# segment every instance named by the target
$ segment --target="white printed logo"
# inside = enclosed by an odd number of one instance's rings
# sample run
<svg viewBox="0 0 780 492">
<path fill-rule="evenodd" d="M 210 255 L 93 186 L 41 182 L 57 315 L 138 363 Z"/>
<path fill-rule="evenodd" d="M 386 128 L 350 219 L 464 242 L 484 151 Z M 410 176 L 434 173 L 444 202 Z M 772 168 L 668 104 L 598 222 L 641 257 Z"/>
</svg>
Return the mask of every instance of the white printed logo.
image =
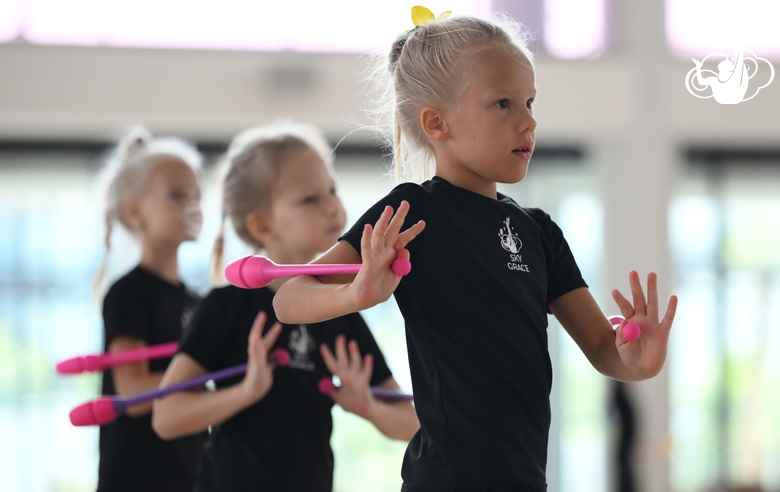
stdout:
<svg viewBox="0 0 780 492">
<path fill-rule="evenodd" d="M 522 255 L 518 254 L 522 247 L 522 243 L 517 234 L 513 232 L 513 229 L 510 225 L 510 218 L 507 217 L 504 223 L 505 227 L 500 229 L 498 234 L 502 248 L 510 253 L 510 260 L 507 264 L 508 269 L 515 271 L 530 272 L 527 264 L 522 263 Z"/>
<path fill-rule="evenodd" d="M 522 248 L 522 244 L 520 240 L 517 235 L 512 232 L 512 229 L 509 224 L 510 220 L 509 218 L 506 218 L 505 223 L 506 227 L 506 231 L 502 228 L 500 229 L 498 234 L 501 240 L 501 246 L 507 251 L 511 253 L 518 253 L 520 248 Z"/>
<path fill-rule="evenodd" d="M 306 325 L 300 325 L 290 333 L 288 346 L 292 356 L 291 360 L 288 365 L 289 367 L 312 371 L 314 370 L 314 363 L 310 360 L 309 355 L 315 348 L 315 342 L 313 338 L 308 332 Z"/>
<path fill-rule="evenodd" d="M 737 104 L 751 99 L 756 96 L 761 89 L 768 86 L 774 79 L 774 66 L 766 59 L 756 56 L 751 50 L 734 49 L 730 56 L 720 53 L 711 54 L 700 61 L 692 59 L 696 66 L 687 73 L 685 80 L 687 90 L 697 98 L 707 98 L 714 97 L 719 104 Z M 752 79 L 759 71 L 759 60 L 765 62 L 769 68 L 769 74 L 768 81 L 762 85 L 757 86 L 766 76 L 761 77 L 752 83 L 755 90 L 749 97 L 745 97 Z M 702 68 L 704 63 L 711 58 L 715 60 L 723 58 L 717 65 L 718 74 L 711 70 Z M 701 95 L 696 93 L 706 93 L 708 87 L 712 90 L 710 95 Z M 744 53 L 748 52 L 751 56 Z"/>
</svg>

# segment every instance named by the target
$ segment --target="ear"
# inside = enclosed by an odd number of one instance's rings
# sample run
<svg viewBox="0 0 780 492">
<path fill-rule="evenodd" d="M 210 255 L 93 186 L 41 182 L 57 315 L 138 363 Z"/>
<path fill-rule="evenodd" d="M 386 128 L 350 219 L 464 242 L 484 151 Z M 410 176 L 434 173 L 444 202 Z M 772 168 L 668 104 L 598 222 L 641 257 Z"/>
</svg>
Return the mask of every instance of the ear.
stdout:
<svg viewBox="0 0 780 492">
<path fill-rule="evenodd" d="M 142 222 L 139 204 L 137 200 L 128 199 L 123 202 L 121 211 L 123 220 L 129 228 L 131 232 L 136 232 L 142 229 Z"/>
<path fill-rule="evenodd" d="M 265 245 L 272 241 L 276 237 L 269 221 L 266 216 L 258 212 L 253 212 L 249 214 L 248 213 L 245 224 L 250 235 L 261 244 Z"/>
<path fill-rule="evenodd" d="M 426 136 L 431 139 L 441 141 L 447 140 L 449 137 L 449 131 L 444 118 L 444 114 L 438 109 L 431 107 L 426 107 L 421 110 L 420 117 L 420 121 L 422 129 Z"/>
</svg>

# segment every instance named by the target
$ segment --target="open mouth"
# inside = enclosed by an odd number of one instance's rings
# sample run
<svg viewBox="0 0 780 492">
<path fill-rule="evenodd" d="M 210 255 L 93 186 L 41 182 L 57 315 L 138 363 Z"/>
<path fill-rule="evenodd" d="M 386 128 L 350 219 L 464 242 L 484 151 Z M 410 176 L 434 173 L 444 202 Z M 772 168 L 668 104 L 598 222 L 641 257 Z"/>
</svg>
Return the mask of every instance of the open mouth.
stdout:
<svg viewBox="0 0 780 492">
<path fill-rule="evenodd" d="M 526 159 L 530 159 L 532 152 L 533 146 L 529 143 L 521 146 L 513 150 L 512 153 L 518 156 Z"/>
</svg>

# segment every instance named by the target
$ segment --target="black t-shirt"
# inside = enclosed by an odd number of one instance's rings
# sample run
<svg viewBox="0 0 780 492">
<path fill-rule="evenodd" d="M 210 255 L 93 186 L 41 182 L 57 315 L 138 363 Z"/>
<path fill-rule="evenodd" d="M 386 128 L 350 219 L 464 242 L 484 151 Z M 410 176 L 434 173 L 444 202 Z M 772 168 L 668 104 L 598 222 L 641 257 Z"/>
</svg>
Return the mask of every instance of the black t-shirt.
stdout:
<svg viewBox="0 0 780 492">
<path fill-rule="evenodd" d="M 550 415 L 549 395 L 553 379 L 547 344 L 547 304 L 569 291 L 586 286 L 561 231 L 542 210 L 520 207 L 510 198 L 499 193 L 497 200 L 457 187 L 438 177 L 419 185 L 401 184 L 364 214 L 343 237 L 360 253 L 360 240 L 365 223 L 374 224 L 387 204 L 396 209 L 403 199 L 409 202 L 410 210 L 402 230 L 424 218 L 426 229 L 408 245 L 412 264 L 411 273 L 402 279 L 394 294 L 405 320 L 410 366 L 417 412 L 422 426 L 407 448 L 402 469 L 404 491 L 471 490 L 502 487 L 546 491 L 545 472 Z"/>
<path fill-rule="evenodd" d="M 206 446 L 195 489 L 200 492 L 264 490 L 269 492 L 290 491 L 331 492 L 333 476 L 333 456 L 330 446 L 333 399 L 318 392 L 317 384 L 321 377 L 330 375 L 320 355 L 319 346 L 325 342 L 333 352 L 337 334 L 345 334 L 348 340 L 357 340 L 361 354 L 372 353 L 375 360 L 370 384 L 378 385 L 392 376 L 383 356 L 362 317 L 357 313 L 324 322 L 307 325 L 284 325 L 274 347 L 287 349 L 291 356 L 289 367 L 275 369 L 273 387 L 263 399 L 212 429 L 212 434 Z M 248 335 L 258 312 L 265 311 L 268 317 L 264 333 L 277 321 L 272 302 L 274 294 L 267 288 L 248 290 L 228 286 L 213 290 L 198 307 L 180 347 L 180 351 L 189 355 L 210 372 L 247 362 Z M 216 382 L 218 389 L 238 383 L 243 376 Z"/>
<path fill-rule="evenodd" d="M 157 436 L 151 425 L 151 413 L 134 419 L 124 414 L 101 428 L 99 442 L 100 454 L 98 492 L 136 491 L 191 491 L 198 463 L 206 437 L 205 433 L 165 442 Z M 113 284 L 106 295 L 103 304 L 106 351 L 114 336 L 121 335 L 143 340 L 148 346 L 178 341 L 182 334 L 182 327 L 192 315 L 198 300 L 183 284 L 173 285 L 139 266 Z M 116 394 L 112 373 L 109 368 L 103 372 L 102 393 L 107 396 Z M 164 372 L 172 358 L 149 360 L 149 370 L 155 372 Z"/>
</svg>

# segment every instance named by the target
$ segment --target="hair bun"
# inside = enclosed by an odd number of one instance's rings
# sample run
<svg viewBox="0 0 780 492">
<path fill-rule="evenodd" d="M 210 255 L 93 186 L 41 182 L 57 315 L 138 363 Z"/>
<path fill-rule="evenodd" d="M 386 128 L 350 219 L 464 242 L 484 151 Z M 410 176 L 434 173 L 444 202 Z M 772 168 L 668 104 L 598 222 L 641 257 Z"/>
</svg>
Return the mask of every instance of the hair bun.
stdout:
<svg viewBox="0 0 780 492">
<path fill-rule="evenodd" d="M 389 69 L 391 73 L 393 72 L 401 55 L 404 46 L 409 38 L 410 35 L 414 30 L 407 32 L 400 35 L 393 44 L 390 51 L 389 56 Z"/>
<path fill-rule="evenodd" d="M 151 143 L 152 139 L 151 133 L 143 126 L 138 125 L 131 128 L 121 140 L 117 146 L 117 153 L 121 158 L 121 160 L 127 161 Z"/>
</svg>

